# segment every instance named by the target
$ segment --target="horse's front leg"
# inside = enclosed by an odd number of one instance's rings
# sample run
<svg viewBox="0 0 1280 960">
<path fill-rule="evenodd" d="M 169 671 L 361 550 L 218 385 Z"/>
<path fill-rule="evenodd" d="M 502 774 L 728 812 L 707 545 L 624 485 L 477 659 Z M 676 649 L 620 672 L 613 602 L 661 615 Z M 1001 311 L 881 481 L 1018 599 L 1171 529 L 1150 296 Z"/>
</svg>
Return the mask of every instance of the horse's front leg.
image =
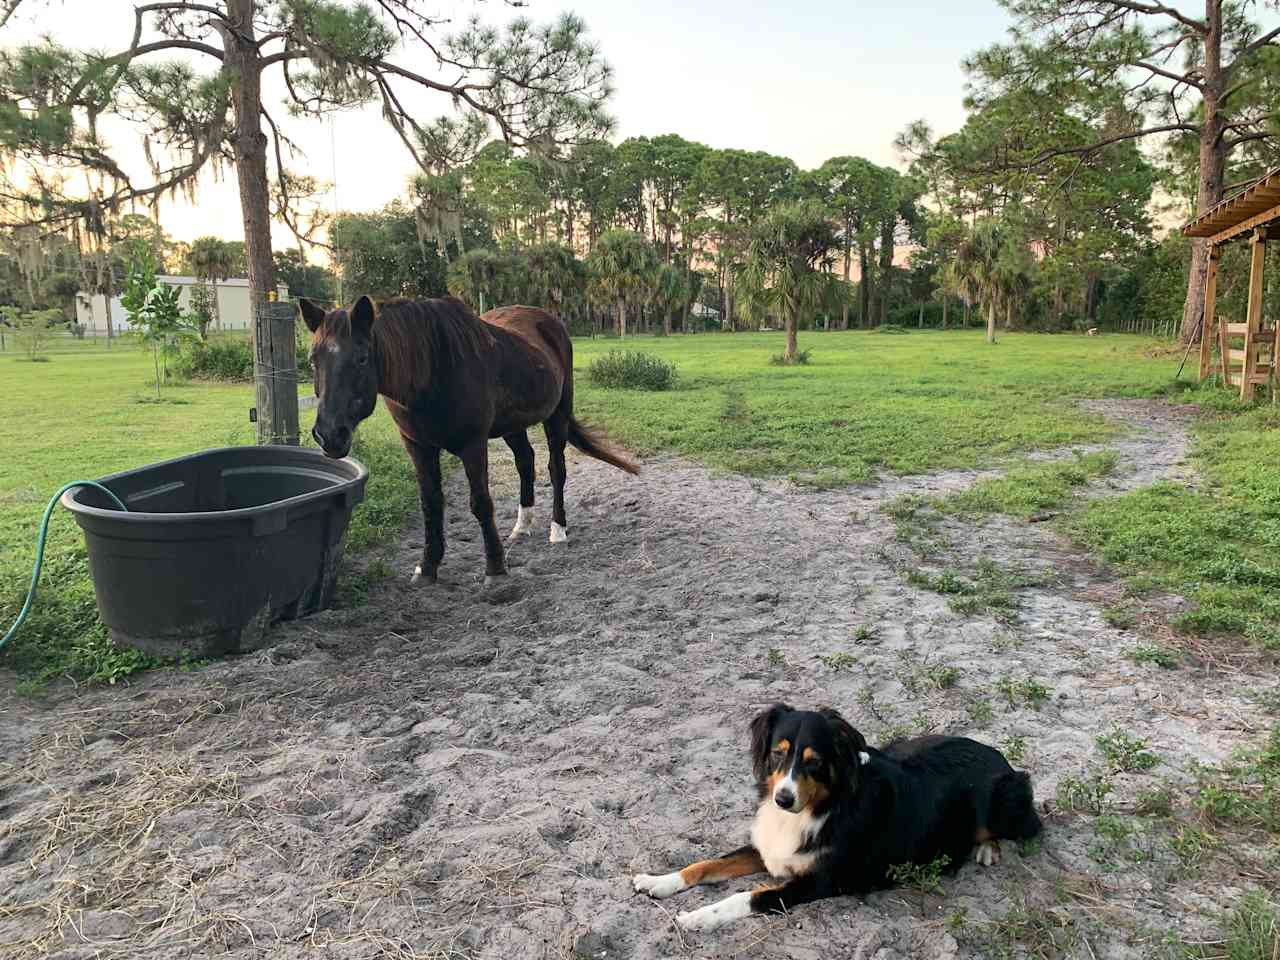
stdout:
<svg viewBox="0 0 1280 960">
<path fill-rule="evenodd" d="M 443 496 L 439 448 L 423 446 L 402 435 L 403 444 L 414 464 L 419 486 L 420 499 L 424 520 L 425 536 L 422 560 L 415 570 L 412 578 L 415 582 L 422 578 L 434 584 L 444 553 Z"/>
<path fill-rule="evenodd" d="M 493 577 L 507 574 L 504 549 L 495 524 L 493 502 L 488 487 L 488 447 L 486 439 L 482 438 L 464 449 L 460 455 L 469 482 L 471 510 L 480 526 L 484 542 L 486 561 L 486 583 Z"/>
</svg>

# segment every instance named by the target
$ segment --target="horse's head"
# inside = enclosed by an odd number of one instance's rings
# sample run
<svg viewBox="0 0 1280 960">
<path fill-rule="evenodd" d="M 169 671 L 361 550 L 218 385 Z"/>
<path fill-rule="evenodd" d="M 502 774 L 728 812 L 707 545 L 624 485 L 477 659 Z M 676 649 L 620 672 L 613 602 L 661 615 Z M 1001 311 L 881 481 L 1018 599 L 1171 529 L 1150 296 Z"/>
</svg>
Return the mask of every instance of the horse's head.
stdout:
<svg viewBox="0 0 1280 960">
<path fill-rule="evenodd" d="M 301 315 L 314 336 L 311 355 L 316 395 L 320 400 L 312 435 L 326 455 L 336 459 L 344 457 L 350 452 L 356 426 L 374 412 L 378 393 L 379 375 L 372 330 L 377 317 L 374 306 L 368 296 L 362 296 L 349 311 L 341 308 L 326 312 L 305 298 L 300 300 Z"/>
</svg>

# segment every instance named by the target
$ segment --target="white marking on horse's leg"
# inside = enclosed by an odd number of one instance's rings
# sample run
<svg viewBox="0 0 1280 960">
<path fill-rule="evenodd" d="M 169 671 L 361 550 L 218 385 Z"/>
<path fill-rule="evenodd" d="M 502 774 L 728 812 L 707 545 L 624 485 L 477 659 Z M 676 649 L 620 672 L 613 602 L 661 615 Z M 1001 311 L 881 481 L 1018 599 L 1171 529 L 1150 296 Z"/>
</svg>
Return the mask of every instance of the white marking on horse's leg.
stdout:
<svg viewBox="0 0 1280 960">
<path fill-rule="evenodd" d="M 558 543 L 567 541 L 567 528 L 553 521 L 550 530 L 550 543 Z"/>
<path fill-rule="evenodd" d="M 411 579 L 411 583 L 416 583 L 422 578 L 423 574 L 421 564 L 415 566 L 414 572 Z"/>
<path fill-rule="evenodd" d="M 974 853 L 974 860 L 981 865 L 987 867 L 994 866 L 1000 862 L 1000 849 L 998 841 L 986 841 L 976 846 Z"/>
<path fill-rule="evenodd" d="M 656 899 L 667 898 L 688 888 L 687 884 L 679 872 L 674 872 L 663 875 L 656 875 L 640 874 L 633 877 L 633 887 L 637 892 L 644 893 Z"/>
<path fill-rule="evenodd" d="M 525 534 L 533 528 L 533 521 L 532 517 L 533 511 L 532 507 L 519 506 L 517 519 L 508 539 L 512 541 Z"/>
<path fill-rule="evenodd" d="M 750 916 L 751 912 L 750 902 L 752 896 L 750 892 L 740 892 L 732 895 L 708 906 L 692 911 L 677 914 L 676 923 L 685 931 L 710 931 L 731 922 Z"/>
</svg>

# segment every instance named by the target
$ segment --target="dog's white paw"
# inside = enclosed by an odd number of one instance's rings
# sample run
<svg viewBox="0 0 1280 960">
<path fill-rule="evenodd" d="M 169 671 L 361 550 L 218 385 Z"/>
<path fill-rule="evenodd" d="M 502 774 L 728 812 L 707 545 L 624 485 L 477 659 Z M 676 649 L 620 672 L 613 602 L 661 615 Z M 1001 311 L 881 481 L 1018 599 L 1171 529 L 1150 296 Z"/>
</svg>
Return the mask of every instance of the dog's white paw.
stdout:
<svg viewBox="0 0 1280 960">
<path fill-rule="evenodd" d="M 726 924 L 749 916 L 751 912 L 750 904 L 751 892 L 742 892 L 728 897 L 715 903 L 697 910 L 677 914 L 676 922 L 684 931 L 703 932 L 714 930 Z"/>
<path fill-rule="evenodd" d="M 989 867 L 996 865 L 1000 862 L 1001 853 L 998 841 L 987 841 L 976 845 L 974 852 L 974 860 L 982 866 Z"/>
<path fill-rule="evenodd" d="M 637 892 L 644 893 L 656 899 L 661 899 L 669 897 L 684 890 L 687 886 L 679 872 L 675 872 L 662 875 L 638 874 L 633 879 L 633 887 Z"/>
</svg>

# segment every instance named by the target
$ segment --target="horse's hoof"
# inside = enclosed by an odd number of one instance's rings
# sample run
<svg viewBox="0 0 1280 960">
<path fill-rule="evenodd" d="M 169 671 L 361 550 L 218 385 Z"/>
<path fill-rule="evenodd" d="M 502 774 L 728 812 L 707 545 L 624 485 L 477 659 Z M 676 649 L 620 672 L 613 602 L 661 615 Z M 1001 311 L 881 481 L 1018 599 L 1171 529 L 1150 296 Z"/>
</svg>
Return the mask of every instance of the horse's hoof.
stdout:
<svg viewBox="0 0 1280 960">
<path fill-rule="evenodd" d="M 434 573 L 424 573 L 423 568 L 419 564 L 415 569 L 410 582 L 414 584 L 425 580 L 428 584 L 433 584 L 437 582 L 437 575 Z"/>
<path fill-rule="evenodd" d="M 561 543 L 567 541 L 567 528 L 557 523 L 553 522 L 550 529 L 550 543 Z"/>
</svg>

